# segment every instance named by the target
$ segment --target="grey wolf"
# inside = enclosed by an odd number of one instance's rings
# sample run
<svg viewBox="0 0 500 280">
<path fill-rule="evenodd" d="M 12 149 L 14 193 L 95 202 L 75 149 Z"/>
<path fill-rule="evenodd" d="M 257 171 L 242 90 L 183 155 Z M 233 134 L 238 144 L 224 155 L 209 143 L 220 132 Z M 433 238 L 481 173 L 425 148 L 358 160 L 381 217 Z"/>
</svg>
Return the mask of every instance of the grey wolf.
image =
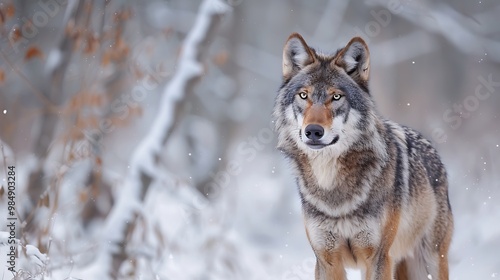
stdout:
<svg viewBox="0 0 500 280">
<path fill-rule="evenodd" d="M 301 198 L 306 234 L 316 257 L 315 280 L 335 280 L 346 279 L 345 268 L 350 267 L 360 269 L 365 280 L 399 280 L 448 279 L 448 253 L 453 231 L 453 218 L 448 196 L 448 184 L 446 171 L 437 152 L 428 141 L 417 131 L 383 118 L 377 111 L 369 88 L 370 56 L 367 44 L 359 37 L 352 38 L 347 45 L 333 54 L 323 54 L 310 47 L 299 34 L 295 33 L 288 38 L 283 51 L 283 81 L 277 96 L 273 116 L 278 136 L 278 147 L 291 162 Z"/>
</svg>

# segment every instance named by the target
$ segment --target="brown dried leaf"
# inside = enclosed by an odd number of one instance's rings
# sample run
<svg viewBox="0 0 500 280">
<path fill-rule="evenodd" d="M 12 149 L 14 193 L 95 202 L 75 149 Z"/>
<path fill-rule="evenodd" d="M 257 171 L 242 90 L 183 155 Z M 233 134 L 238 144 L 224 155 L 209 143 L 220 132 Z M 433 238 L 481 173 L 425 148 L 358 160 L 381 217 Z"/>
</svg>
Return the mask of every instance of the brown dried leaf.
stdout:
<svg viewBox="0 0 500 280">
<path fill-rule="evenodd" d="M 22 37 L 22 34 L 21 29 L 17 24 L 15 25 L 14 25 L 9 34 L 10 41 L 15 43 L 19 41 Z"/>
<path fill-rule="evenodd" d="M 30 20 L 24 20 L 24 24 L 22 26 L 22 30 L 31 30 L 29 31 L 33 30 L 36 30 L 36 27 L 34 27 L 34 23 Z"/>
<path fill-rule="evenodd" d="M 134 64 L 130 67 L 132 67 L 132 71 L 135 77 L 139 80 L 143 78 L 144 77 L 144 73 L 143 72 L 139 67 L 137 64 Z"/>
<path fill-rule="evenodd" d="M 4 15 L 1 9 L 0 10 L 0 26 L 4 24 L 6 20 Z"/>
<path fill-rule="evenodd" d="M 44 194 L 41 198 L 39 202 L 40 207 L 41 206 L 44 206 L 48 208 L 50 204 L 49 197 L 49 195 L 48 194 Z"/>
<path fill-rule="evenodd" d="M 95 202 L 95 199 L 99 196 L 100 192 L 100 191 L 99 187 L 98 182 L 94 182 L 90 187 L 90 191 L 91 197 Z"/>
<path fill-rule="evenodd" d="M 111 125 L 120 127 L 125 125 L 128 124 L 128 120 L 127 118 L 123 118 L 116 116 L 112 116 L 107 119 L 109 120 Z"/>
<path fill-rule="evenodd" d="M 122 19 L 124 20 L 128 20 L 132 18 L 132 11 L 130 7 L 127 7 L 122 13 Z"/>
<path fill-rule="evenodd" d="M 78 98 L 77 100 L 76 96 L 72 98 L 69 105 L 70 110 L 72 111 L 78 108 Z"/>
<path fill-rule="evenodd" d="M 90 96 L 90 100 L 89 105 L 99 107 L 97 106 L 101 106 L 103 103 L 103 99 L 101 94 L 97 93 Z"/>
<path fill-rule="evenodd" d="M 213 60 L 216 65 L 221 66 L 226 64 L 228 60 L 229 55 L 228 54 L 226 51 L 221 51 L 213 57 Z"/>
<path fill-rule="evenodd" d="M 128 8 L 121 11 L 115 13 L 113 17 L 113 21 L 116 22 L 128 20 L 132 17 L 132 10 L 129 8 Z"/>
<path fill-rule="evenodd" d="M 103 66 L 107 66 L 111 61 L 111 52 L 109 51 L 107 51 L 103 54 L 101 64 Z"/>
<path fill-rule="evenodd" d="M 79 195 L 79 201 L 81 202 L 85 202 L 87 201 L 89 197 L 88 196 L 88 192 L 84 190 L 80 192 Z"/>
<path fill-rule="evenodd" d="M 44 56 L 42 52 L 38 47 L 34 46 L 30 46 L 26 52 L 25 55 L 25 60 L 29 60 L 34 58 L 38 58 L 43 59 Z"/>
<path fill-rule="evenodd" d="M 99 47 L 99 42 L 97 36 L 96 36 L 89 34 L 87 37 L 86 41 L 86 45 L 83 51 L 86 55 L 87 54 L 95 53 L 96 51 Z"/>
<path fill-rule="evenodd" d="M 68 161 L 71 162 L 75 159 L 75 156 L 73 152 L 70 152 L 68 157 Z"/>
<path fill-rule="evenodd" d="M 0 84 L 2 84 L 5 80 L 5 74 L 4 70 L 0 68 Z"/>
<path fill-rule="evenodd" d="M 124 40 L 120 38 L 117 43 L 116 46 L 116 51 L 117 57 L 116 55 L 116 60 L 120 59 L 128 55 L 129 51 L 129 49 L 128 45 Z"/>
<path fill-rule="evenodd" d="M 95 159 L 97 166 L 101 167 L 102 165 L 102 158 L 100 157 L 96 157 Z"/>
<path fill-rule="evenodd" d="M 73 37 L 76 29 L 75 27 L 75 23 L 74 19 L 70 19 L 67 24 L 65 29 L 65 33 L 70 37 Z"/>
<path fill-rule="evenodd" d="M 81 30 L 75 29 L 75 32 L 70 35 L 72 35 L 71 37 L 74 41 L 73 50 L 79 50 L 81 46 L 83 41 L 84 41 L 83 38 L 82 32 L 79 31 Z"/>
<path fill-rule="evenodd" d="M 134 107 L 133 105 L 130 109 L 130 112 L 132 116 L 142 116 L 143 112 L 143 108 L 139 106 Z"/>
<path fill-rule="evenodd" d="M 15 14 L 15 6 L 11 3 L 6 7 L 5 12 L 5 14 L 7 18 L 7 19 L 13 17 Z"/>
<path fill-rule="evenodd" d="M 15 12 L 15 8 L 13 4 L 9 4 L 5 9 L 0 9 L 0 25 L 2 25 L 10 18 L 14 16 Z"/>
</svg>

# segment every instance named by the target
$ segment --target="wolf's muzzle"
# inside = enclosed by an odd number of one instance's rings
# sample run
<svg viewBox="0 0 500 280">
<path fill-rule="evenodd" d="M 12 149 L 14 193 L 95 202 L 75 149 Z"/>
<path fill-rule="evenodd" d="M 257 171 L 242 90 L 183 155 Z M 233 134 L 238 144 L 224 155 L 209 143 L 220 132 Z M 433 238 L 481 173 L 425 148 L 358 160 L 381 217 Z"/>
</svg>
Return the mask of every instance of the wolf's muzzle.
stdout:
<svg viewBox="0 0 500 280">
<path fill-rule="evenodd" d="M 326 144 L 321 143 L 319 140 L 315 140 L 309 141 L 306 142 L 306 145 L 312 149 L 320 149 L 334 144 L 339 140 L 339 136 L 338 135 L 334 137 L 330 143 Z"/>
</svg>

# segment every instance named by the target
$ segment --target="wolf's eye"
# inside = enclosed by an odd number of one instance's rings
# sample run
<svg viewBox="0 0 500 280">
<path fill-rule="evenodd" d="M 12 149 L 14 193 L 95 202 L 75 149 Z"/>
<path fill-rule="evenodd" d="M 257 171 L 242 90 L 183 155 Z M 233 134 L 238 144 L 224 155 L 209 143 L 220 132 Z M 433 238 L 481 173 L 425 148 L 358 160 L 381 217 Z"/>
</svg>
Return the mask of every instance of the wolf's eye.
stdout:
<svg viewBox="0 0 500 280">
<path fill-rule="evenodd" d="M 308 96 L 307 93 L 303 92 L 300 92 L 299 95 L 301 99 L 307 99 Z"/>
<path fill-rule="evenodd" d="M 340 100 L 342 96 L 339 94 L 334 94 L 333 96 L 333 100 L 336 100 L 334 101 Z"/>
</svg>

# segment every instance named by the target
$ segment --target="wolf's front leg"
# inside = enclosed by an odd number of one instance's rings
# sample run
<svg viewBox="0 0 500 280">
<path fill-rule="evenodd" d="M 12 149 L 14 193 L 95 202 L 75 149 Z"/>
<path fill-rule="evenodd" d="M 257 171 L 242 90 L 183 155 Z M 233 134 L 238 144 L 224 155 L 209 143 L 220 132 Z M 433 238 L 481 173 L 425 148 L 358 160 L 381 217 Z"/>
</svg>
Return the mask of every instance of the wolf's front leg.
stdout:
<svg viewBox="0 0 500 280">
<path fill-rule="evenodd" d="M 371 265 L 367 266 L 366 276 L 366 280 L 394 280 L 393 271 L 393 263 L 387 252 L 383 254 L 377 254 L 372 260 Z"/>
<path fill-rule="evenodd" d="M 342 261 L 341 255 L 337 253 L 332 254 L 324 255 L 320 258 L 317 258 L 315 272 L 315 280 L 346 280 L 346 273 Z"/>
<path fill-rule="evenodd" d="M 396 236 L 398 230 L 400 218 L 400 210 L 396 205 L 395 209 L 390 209 L 386 214 L 386 220 L 384 225 L 380 234 L 381 238 L 379 243 L 372 252 L 372 255 L 367 258 L 367 265 L 366 280 L 394 280 L 394 263 L 389 253 Z"/>
</svg>

